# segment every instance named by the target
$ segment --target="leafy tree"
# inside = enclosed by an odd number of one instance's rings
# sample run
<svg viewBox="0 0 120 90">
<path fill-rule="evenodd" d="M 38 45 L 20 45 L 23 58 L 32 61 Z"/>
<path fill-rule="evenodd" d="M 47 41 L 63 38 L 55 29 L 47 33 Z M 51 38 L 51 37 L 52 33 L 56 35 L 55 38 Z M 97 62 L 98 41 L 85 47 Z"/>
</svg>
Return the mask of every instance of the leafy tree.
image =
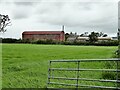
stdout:
<svg viewBox="0 0 120 90">
<path fill-rule="evenodd" d="M 103 37 L 107 37 L 109 35 L 105 34 L 104 33 Z"/>
<path fill-rule="evenodd" d="M 91 34 L 89 34 L 89 41 L 92 42 L 96 42 L 98 39 L 98 37 L 107 37 L 109 35 L 102 33 L 104 32 L 91 32 Z"/>
<path fill-rule="evenodd" d="M 5 28 L 11 24 L 10 19 L 8 15 L 1 15 L 0 13 L 0 32 L 5 32 L 7 30 Z"/>
<path fill-rule="evenodd" d="M 80 37 L 83 37 L 84 35 L 85 34 L 81 34 Z"/>
<path fill-rule="evenodd" d="M 92 31 L 90 35 L 89 33 L 89 41 L 93 43 L 97 41 L 98 39 L 98 33 L 93 32 Z"/>
<path fill-rule="evenodd" d="M 74 33 L 70 32 L 70 36 L 71 35 Z"/>
<path fill-rule="evenodd" d="M 83 37 L 88 37 L 88 32 L 84 32 L 84 33 L 79 36 Z"/>
<path fill-rule="evenodd" d="M 68 33 L 66 33 L 65 36 L 65 41 L 66 41 L 70 34 Z"/>
<path fill-rule="evenodd" d="M 104 32 L 98 32 L 95 34 L 99 37 L 107 37 L 109 35 L 102 33 Z"/>
</svg>

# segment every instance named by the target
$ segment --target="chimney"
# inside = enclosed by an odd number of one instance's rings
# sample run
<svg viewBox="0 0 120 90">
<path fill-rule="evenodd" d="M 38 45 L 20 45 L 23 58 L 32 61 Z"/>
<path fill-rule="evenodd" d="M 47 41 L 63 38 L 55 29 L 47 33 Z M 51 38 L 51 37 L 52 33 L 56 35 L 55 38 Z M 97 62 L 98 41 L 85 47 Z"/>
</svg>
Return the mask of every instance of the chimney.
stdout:
<svg viewBox="0 0 120 90">
<path fill-rule="evenodd" d="M 64 24 L 62 27 L 62 31 L 64 31 Z"/>
</svg>

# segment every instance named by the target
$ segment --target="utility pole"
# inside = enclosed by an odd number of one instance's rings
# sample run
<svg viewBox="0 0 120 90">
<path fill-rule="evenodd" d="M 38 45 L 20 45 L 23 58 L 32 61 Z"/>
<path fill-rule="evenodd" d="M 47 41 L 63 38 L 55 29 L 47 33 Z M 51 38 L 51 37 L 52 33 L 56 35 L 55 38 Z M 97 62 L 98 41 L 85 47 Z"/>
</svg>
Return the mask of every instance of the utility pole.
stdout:
<svg viewBox="0 0 120 90">
<path fill-rule="evenodd" d="M 120 87 L 120 82 L 119 84 L 120 78 L 120 71 L 119 73 L 120 67 L 120 2 L 118 2 L 118 36 L 117 34 L 119 44 L 118 47 L 118 55 L 117 68 L 117 77 L 116 75 L 117 79 L 117 88 Z"/>
</svg>

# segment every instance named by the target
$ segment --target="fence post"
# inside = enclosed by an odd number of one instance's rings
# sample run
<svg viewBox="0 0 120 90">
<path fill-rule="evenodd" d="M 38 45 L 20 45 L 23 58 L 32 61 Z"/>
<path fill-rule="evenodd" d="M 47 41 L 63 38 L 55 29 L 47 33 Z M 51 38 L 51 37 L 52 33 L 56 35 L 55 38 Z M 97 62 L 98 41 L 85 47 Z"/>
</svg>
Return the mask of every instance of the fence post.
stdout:
<svg viewBox="0 0 120 90">
<path fill-rule="evenodd" d="M 48 78 L 47 86 L 48 88 L 48 84 L 50 83 L 50 74 L 51 70 L 50 72 L 51 65 L 51 61 L 49 61 L 48 72 Z"/>
<path fill-rule="evenodd" d="M 76 90 L 78 90 L 79 78 L 79 65 L 80 61 L 78 61 L 77 72 L 77 84 L 76 82 L 77 86 L 76 84 Z"/>
</svg>

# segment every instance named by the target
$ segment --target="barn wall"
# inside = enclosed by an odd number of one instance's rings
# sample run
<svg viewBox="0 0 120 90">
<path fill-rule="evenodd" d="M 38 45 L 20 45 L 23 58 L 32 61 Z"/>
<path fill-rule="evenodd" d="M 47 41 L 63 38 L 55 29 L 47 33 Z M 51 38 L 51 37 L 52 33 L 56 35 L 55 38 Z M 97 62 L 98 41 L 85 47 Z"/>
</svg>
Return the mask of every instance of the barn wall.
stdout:
<svg viewBox="0 0 120 90">
<path fill-rule="evenodd" d="M 27 35 L 23 34 L 22 36 L 23 40 L 27 40 L 26 39 L 32 40 L 33 39 L 32 35 L 27 34 L 29 35 Z"/>
<path fill-rule="evenodd" d="M 65 34 L 63 30 L 60 35 L 60 41 L 64 41 L 65 39 Z"/>
<path fill-rule="evenodd" d="M 42 35 L 44 34 L 40 35 L 33 35 L 31 36 L 35 39 L 33 40 L 55 40 L 59 41 L 60 39 L 60 35 L 58 34 L 55 35 L 49 34 L 44 35 L 46 34 Z"/>
<path fill-rule="evenodd" d="M 65 39 L 64 40 L 65 36 L 64 33 L 59 33 L 61 34 L 23 34 L 22 37 L 25 41 L 25 39 L 34 40 L 53 40 L 60 41 L 64 41 Z"/>
</svg>

